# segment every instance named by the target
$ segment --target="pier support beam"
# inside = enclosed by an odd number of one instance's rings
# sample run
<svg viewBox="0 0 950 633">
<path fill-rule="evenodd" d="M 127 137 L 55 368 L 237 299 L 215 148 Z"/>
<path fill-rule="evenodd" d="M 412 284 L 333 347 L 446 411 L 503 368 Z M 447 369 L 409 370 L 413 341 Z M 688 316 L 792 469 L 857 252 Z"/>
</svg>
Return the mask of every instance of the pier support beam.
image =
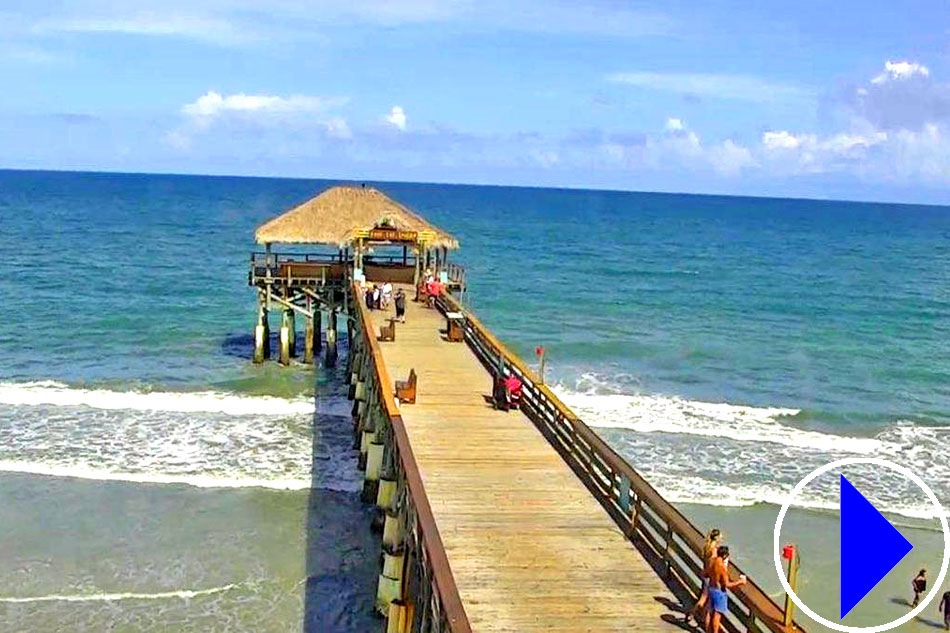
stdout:
<svg viewBox="0 0 950 633">
<path fill-rule="evenodd" d="M 262 303 L 259 308 L 258 319 L 255 329 L 255 337 L 254 362 L 259 364 L 264 362 L 264 360 L 270 357 L 270 335 L 267 310 Z"/>
</svg>

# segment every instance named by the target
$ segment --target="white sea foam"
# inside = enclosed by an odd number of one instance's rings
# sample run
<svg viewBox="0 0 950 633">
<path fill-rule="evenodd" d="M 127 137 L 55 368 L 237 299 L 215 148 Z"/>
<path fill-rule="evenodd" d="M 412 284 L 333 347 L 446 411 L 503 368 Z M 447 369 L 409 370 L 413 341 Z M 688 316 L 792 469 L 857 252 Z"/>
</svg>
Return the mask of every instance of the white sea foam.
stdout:
<svg viewBox="0 0 950 633">
<path fill-rule="evenodd" d="M 579 393 L 558 387 L 557 394 L 592 427 L 626 429 L 643 433 L 657 432 L 707 436 L 759 443 L 764 442 L 820 451 L 837 450 L 860 454 L 870 454 L 882 449 L 882 442 L 875 438 L 846 437 L 818 432 L 801 430 L 781 423 L 781 418 L 798 415 L 799 409 L 768 407 L 756 407 L 686 400 L 678 397 L 646 395 Z"/>
<path fill-rule="evenodd" d="M 223 413 L 230 415 L 294 415 L 314 413 L 314 402 L 308 399 L 288 399 L 266 396 L 248 396 L 210 391 L 198 392 L 146 392 L 75 388 L 56 381 L 39 381 L 35 382 L 0 382 L 0 404 L 26 405 L 84 406 L 98 409 L 113 410 L 125 409 L 140 411 L 193 412 Z"/>
<path fill-rule="evenodd" d="M 209 488 L 236 488 L 253 487 L 283 490 L 323 489 L 346 491 L 359 490 L 359 473 L 353 466 L 352 440 L 350 418 L 336 413 L 348 409 L 345 397 L 321 396 L 314 426 L 315 404 L 226 394 L 178 394 L 166 393 L 136 394 L 142 407 L 117 407 L 124 393 L 101 390 L 70 389 L 57 383 L 35 383 L 13 387 L 1 383 L 8 398 L 0 397 L 0 472 L 19 472 L 37 475 L 147 484 L 170 484 Z M 110 406 L 88 406 L 101 400 Z M 271 415 L 274 409 L 283 411 L 286 415 Z"/>
<path fill-rule="evenodd" d="M 583 392 L 560 386 L 555 389 L 560 397 L 592 427 L 603 429 L 617 450 L 641 471 L 656 488 L 671 501 L 724 506 L 748 506 L 761 503 L 782 504 L 793 486 L 812 470 L 832 460 L 856 455 L 882 457 L 913 467 L 945 503 L 950 501 L 950 461 L 946 457 L 947 429 L 925 427 L 901 420 L 874 437 L 858 437 L 796 429 L 789 420 L 800 411 L 791 408 L 757 407 L 695 401 L 677 397 L 620 393 L 603 381 L 589 375 L 582 378 Z M 870 497 L 882 510 L 924 520 L 938 516 L 935 509 L 916 487 L 895 473 L 879 470 L 865 475 Z M 837 488 L 831 481 L 812 485 L 793 504 L 799 507 L 821 509 L 837 508 Z"/>
<path fill-rule="evenodd" d="M 4 460 L 0 460 L 0 472 L 12 472 L 55 477 L 148 484 L 176 484 L 202 488 L 240 488 L 253 487 L 280 490 L 303 490 L 311 488 L 311 481 L 307 479 L 268 479 L 236 476 L 232 477 L 208 474 L 175 475 L 158 472 L 117 472 L 89 467 L 81 464 L 63 465 Z"/>
<path fill-rule="evenodd" d="M 158 600 L 175 598 L 182 599 L 188 599 L 200 596 L 217 594 L 230 591 L 239 585 L 233 584 L 205 589 L 193 590 L 181 590 L 152 593 L 136 593 L 132 592 L 91 594 L 85 595 L 62 595 L 56 594 L 28 597 L 0 597 L 0 603 L 26 603 L 49 602 L 105 602 L 127 600 Z"/>
</svg>

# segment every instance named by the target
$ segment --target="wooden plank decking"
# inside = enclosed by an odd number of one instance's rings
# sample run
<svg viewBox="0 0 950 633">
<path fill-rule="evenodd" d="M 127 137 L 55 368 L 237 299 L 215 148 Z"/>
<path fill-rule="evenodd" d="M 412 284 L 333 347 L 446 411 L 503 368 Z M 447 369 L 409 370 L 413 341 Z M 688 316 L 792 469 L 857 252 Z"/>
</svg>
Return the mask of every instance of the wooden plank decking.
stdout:
<svg viewBox="0 0 950 633">
<path fill-rule="evenodd" d="M 660 617 L 669 611 L 657 598 L 674 599 L 669 591 L 582 483 L 526 417 L 515 410 L 507 413 L 494 410 L 485 398 L 491 391 L 491 378 L 465 343 L 448 343 L 444 338 L 445 318 L 437 311 L 407 300 L 407 324 L 396 323 L 396 342 L 380 343 L 389 376 L 403 381 L 413 367 L 418 375 L 417 401 L 400 409 L 461 599 L 474 632 L 527 633 L 533 631 L 591 632 L 626 631 L 671 631 L 680 629 Z M 392 314 L 391 310 L 371 313 L 377 329 Z M 413 290 L 403 287 L 410 299 Z"/>
</svg>

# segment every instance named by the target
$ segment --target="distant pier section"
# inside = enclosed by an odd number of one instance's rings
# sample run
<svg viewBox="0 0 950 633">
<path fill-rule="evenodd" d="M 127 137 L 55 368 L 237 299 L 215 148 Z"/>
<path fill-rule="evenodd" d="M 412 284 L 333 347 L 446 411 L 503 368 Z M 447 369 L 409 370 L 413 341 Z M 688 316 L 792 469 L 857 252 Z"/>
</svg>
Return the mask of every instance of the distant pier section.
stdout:
<svg viewBox="0 0 950 633">
<path fill-rule="evenodd" d="M 315 363 L 322 348 L 326 365 L 336 364 L 338 319 L 344 322 L 350 350 L 346 357 L 353 418 L 353 437 L 364 479 L 363 500 L 377 509 L 383 551 L 375 604 L 387 633 L 682 631 L 682 610 L 692 607 L 701 592 L 703 534 L 554 394 L 526 364 L 497 339 L 459 299 L 465 291 L 465 270 L 448 259 L 459 240 L 374 188 L 334 187 L 259 227 L 254 237 L 266 250 L 251 254 L 249 281 L 258 297 L 254 360 L 261 363 L 271 356 L 270 311 L 280 311 L 279 361 L 287 366 L 296 361 L 297 316 L 304 320 L 303 362 Z M 723 620 L 724 632 L 793 633 L 802 629 L 752 581 L 730 592 L 730 613 Z M 387 284 L 406 297 L 405 323 L 395 318 L 391 299 L 376 306 L 368 287 Z M 521 385 L 521 398 L 511 409 L 504 381 L 514 376 Z M 729 572 L 736 578 L 742 571 L 732 564 Z"/>
</svg>

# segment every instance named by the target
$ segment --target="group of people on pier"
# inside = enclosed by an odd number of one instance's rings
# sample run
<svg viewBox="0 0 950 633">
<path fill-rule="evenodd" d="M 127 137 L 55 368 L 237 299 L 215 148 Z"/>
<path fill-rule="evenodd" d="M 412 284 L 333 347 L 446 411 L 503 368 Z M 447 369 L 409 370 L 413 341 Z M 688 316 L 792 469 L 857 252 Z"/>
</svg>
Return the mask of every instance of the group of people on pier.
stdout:
<svg viewBox="0 0 950 633">
<path fill-rule="evenodd" d="M 730 580 L 728 568 L 730 555 L 729 547 L 722 544 L 722 531 L 714 528 L 707 536 L 703 550 L 703 583 L 701 595 L 693 609 L 686 614 L 686 621 L 693 617 L 699 625 L 701 621 L 703 629 L 709 633 L 719 633 L 722 617 L 728 613 L 728 596 L 727 591 L 747 584 L 747 578 L 741 574 L 737 580 Z"/>
<path fill-rule="evenodd" d="M 401 322 L 405 322 L 405 316 L 406 300 L 404 290 L 398 289 L 394 294 L 392 282 L 387 281 L 381 284 L 376 284 L 370 283 L 365 286 L 364 295 L 366 305 L 369 310 L 387 310 L 391 304 L 395 306 L 396 318 Z"/>
</svg>

